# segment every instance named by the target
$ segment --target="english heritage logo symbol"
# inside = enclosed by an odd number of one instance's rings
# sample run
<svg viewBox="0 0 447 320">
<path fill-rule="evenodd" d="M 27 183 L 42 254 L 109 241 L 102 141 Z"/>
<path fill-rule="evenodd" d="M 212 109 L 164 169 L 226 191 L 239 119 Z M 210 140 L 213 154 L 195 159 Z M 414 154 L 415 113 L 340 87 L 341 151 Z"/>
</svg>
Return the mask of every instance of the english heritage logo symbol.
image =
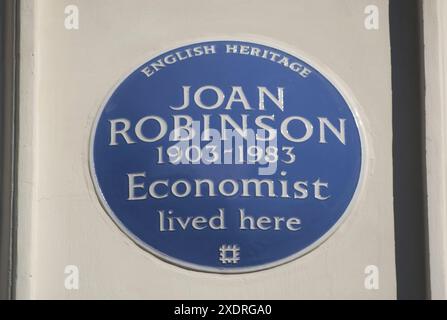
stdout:
<svg viewBox="0 0 447 320">
<path fill-rule="evenodd" d="M 98 114 L 91 137 L 90 167 L 97 194 L 104 208 L 120 228 L 140 246 L 166 261 L 194 270 L 225 273 L 249 272 L 269 268 L 292 260 L 310 251 L 329 237 L 345 216 L 357 190 L 362 169 L 362 140 L 355 116 L 343 95 L 323 74 L 300 58 L 278 49 L 259 44 L 237 41 L 212 41 L 189 45 L 169 51 L 149 61 L 130 74 L 116 89 Z"/>
</svg>

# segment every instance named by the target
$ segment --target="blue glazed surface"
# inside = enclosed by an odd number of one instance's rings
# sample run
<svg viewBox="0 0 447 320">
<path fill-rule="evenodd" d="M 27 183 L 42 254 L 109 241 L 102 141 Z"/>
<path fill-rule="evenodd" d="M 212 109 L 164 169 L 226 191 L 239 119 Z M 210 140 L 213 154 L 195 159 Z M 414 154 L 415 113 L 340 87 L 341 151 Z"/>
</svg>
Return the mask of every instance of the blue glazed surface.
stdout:
<svg viewBox="0 0 447 320">
<path fill-rule="evenodd" d="M 362 162 L 362 148 L 359 130 L 352 111 L 338 90 L 316 69 L 288 53 L 259 44 L 234 41 L 216 41 L 190 45 L 167 52 L 149 61 L 129 75 L 115 90 L 100 113 L 92 138 L 92 172 L 100 199 L 111 216 L 129 236 L 149 251 L 186 267 L 207 271 L 258 270 L 302 253 L 320 241 L 343 216 L 358 186 Z M 277 148 L 294 147 L 296 162 L 289 165 L 279 160 L 274 174 L 265 176 L 259 174 L 259 164 L 158 164 L 157 146 L 167 148 L 177 143 L 169 140 L 169 133 L 155 143 L 145 143 L 138 140 L 134 132 L 129 131 L 129 136 L 137 143 L 127 144 L 121 135 L 117 137 L 117 145 L 111 146 L 111 119 L 127 119 L 133 125 L 146 116 L 155 115 L 165 119 L 170 133 L 173 124 L 172 115 L 187 115 L 201 122 L 203 114 L 210 115 L 212 128 L 220 128 L 220 115 L 225 114 L 240 122 L 241 114 L 248 114 L 248 128 L 256 128 L 255 121 L 257 116 L 274 115 L 276 120 L 267 122 L 278 129 Z M 170 185 L 179 180 L 211 179 L 217 184 L 224 179 L 268 179 L 274 181 L 276 197 L 243 197 L 240 192 L 233 196 L 197 197 L 192 194 L 182 198 L 171 195 L 164 199 L 156 199 L 149 196 L 145 200 L 129 201 L 129 173 L 143 173 L 147 176 L 137 181 L 145 184 L 146 191 L 151 181 L 168 180 Z M 232 86 L 241 86 L 252 108 L 246 111 L 241 104 L 236 102 L 231 110 L 226 110 L 224 105 L 216 110 L 204 110 L 191 103 L 190 107 L 180 111 L 172 110 L 169 106 L 182 104 L 181 90 L 186 84 L 193 91 L 205 85 L 212 85 L 224 90 L 227 102 Z M 174 216 L 183 218 L 201 216 L 209 218 L 218 214 L 218 209 L 224 209 L 225 230 L 196 230 L 192 228 L 170 232 L 160 232 L 160 210 L 167 212 L 172 209 Z M 240 209 L 244 209 L 246 214 L 255 218 L 262 216 L 273 217 L 296 218 L 300 220 L 300 229 L 294 232 L 283 227 L 279 230 L 240 230 Z M 277 53 L 309 69 L 311 73 L 305 77 L 277 62 L 252 55 L 226 53 L 227 44 L 246 45 Z M 290 116 L 299 116 L 309 120 L 313 127 L 313 134 L 307 141 L 300 143 L 291 142 L 279 133 L 281 123 Z M 171 64 L 148 76 L 142 72 L 143 68 L 170 54 L 205 45 L 214 46 L 217 53 L 193 57 Z M 284 111 L 280 110 L 272 101 L 266 99 L 265 110 L 258 109 L 259 85 L 268 88 L 275 94 L 277 86 L 284 88 Z M 323 117 L 338 127 L 338 119 L 345 119 L 345 145 L 327 129 L 325 143 L 321 143 L 319 118 Z M 240 258 L 236 263 L 224 263 L 219 259 L 221 245 L 237 245 Z M 309 196 L 305 199 L 294 199 L 292 186 L 295 181 L 307 182 Z M 326 201 L 314 198 L 312 183 L 319 179 L 329 184 L 323 191 L 323 196 L 330 196 Z M 304 134 L 304 127 L 293 121 L 289 127 L 291 136 L 299 137 Z M 281 181 L 288 181 L 290 198 L 281 197 Z M 146 125 L 144 133 L 148 136 L 155 136 L 160 127 Z M 202 100 L 210 105 L 217 98 L 211 94 L 205 95 Z M 137 194 L 145 194 L 145 189 L 136 189 Z"/>
</svg>

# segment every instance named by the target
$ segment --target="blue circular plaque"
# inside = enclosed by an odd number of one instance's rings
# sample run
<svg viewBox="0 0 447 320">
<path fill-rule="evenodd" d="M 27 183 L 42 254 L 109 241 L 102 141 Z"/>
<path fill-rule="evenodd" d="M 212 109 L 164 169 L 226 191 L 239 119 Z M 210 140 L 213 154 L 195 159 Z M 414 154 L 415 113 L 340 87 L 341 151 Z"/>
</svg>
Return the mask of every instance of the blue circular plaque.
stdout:
<svg viewBox="0 0 447 320">
<path fill-rule="evenodd" d="M 106 211 L 123 232 L 144 249 L 164 260 L 192 270 L 225 273 L 249 272 L 273 267 L 292 260 L 315 248 L 331 235 L 344 218 L 356 195 L 362 170 L 362 140 L 356 116 L 343 93 L 321 72 L 302 58 L 279 49 L 256 43 L 236 41 L 209 41 L 185 46 L 166 52 L 144 63 L 119 84 L 101 109 L 94 124 L 91 139 L 90 169 L 97 194 Z"/>
</svg>

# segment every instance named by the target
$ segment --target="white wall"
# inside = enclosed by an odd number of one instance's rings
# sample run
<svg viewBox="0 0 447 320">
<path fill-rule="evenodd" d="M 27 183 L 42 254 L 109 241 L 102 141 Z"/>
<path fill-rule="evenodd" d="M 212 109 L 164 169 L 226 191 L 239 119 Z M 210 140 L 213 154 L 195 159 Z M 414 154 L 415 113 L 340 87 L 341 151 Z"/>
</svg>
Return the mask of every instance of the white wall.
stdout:
<svg viewBox="0 0 447 320">
<path fill-rule="evenodd" d="M 209 1 L 77 0 L 22 0 L 22 53 L 19 172 L 19 225 L 17 298 L 202 298 L 210 299 L 251 298 L 256 299 L 295 298 L 396 298 L 392 193 L 391 76 L 388 19 L 388 0 L 343 0 Z M 181 43 L 215 37 L 242 37 L 284 44 L 313 57 L 343 81 L 358 103 L 357 107 L 367 136 L 368 171 L 357 207 L 335 234 L 317 249 L 297 260 L 271 270 L 241 275 L 218 275 L 188 271 L 161 261 L 138 247 L 120 231 L 103 210 L 95 194 L 88 169 L 88 142 L 94 117 L 107 94 L 121 78 L 141 62 L 150 59 L 154 53 Z M 67 32 L 64 27 L 64 7 L 74 3 L 80 8 L 80 30 Z M 64 267 L 75 264 L 80 269 L 80 290 L 69 291 L 64 288 Z M 377 5 L 380 11 L 380 30 L 366 30 L 364 26 L 364 8 L 371 4 Z M 375 264 L 380 270 L 380 290 L 368 290 L 364 288 L 365 268 Z"/>
<path fill-rule="evenodd" d="M 427 178 L 427 202 L 429 229 L 429 253 L 431 294 L 433 299 L 447 299 L 447 173 L 447 114 L 446 110 L 447 104 L 447 3 L 443 0 L 427 0 L 423 1 L 424 19 L 425 57 L 426 89 L 426 156 Z"/>
</svg>

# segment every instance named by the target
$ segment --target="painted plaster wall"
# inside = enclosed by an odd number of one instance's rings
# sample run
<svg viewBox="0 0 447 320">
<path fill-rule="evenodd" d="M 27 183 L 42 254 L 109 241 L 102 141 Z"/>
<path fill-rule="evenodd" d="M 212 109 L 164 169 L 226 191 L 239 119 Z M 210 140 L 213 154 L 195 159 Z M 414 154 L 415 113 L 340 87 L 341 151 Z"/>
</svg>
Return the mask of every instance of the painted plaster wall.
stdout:
<svg viewBox="0 0 447 320">
<path fill-rule="evenodd" d="M 446 99 L 447 85 L 447 43 L 446 39 L 447 25 L 447 3 L 441 0 L 429 1 L 423 1 L 424 21 L 425 63 L 426 89 L 425 105 L 426 135 L 427 198 L 429 242 L 430 286 L 432 299 L 447 299 L 447 235 L 445 227 L 447 223 L 446 184 L 447 180 L 446 171 L 446 134 L 447 116 L 446 111 L 447 103 Z"/>
<path fill-rule="evenodd" d="M 61 0 L 24 0 L 22 7 L 22 45 L 18 225 L 18 265 L 17 298 L 116 298 L 289 299 L 396 298 L 394 250 L 392 183 L 391 76 L 388 19 L 388 0 L 336 0 L 225 1 Z M 185 43 L 214 37 L 257 39 L 302 51 L 312 58 L 315 67 L 327 66 L 353 95 L 367 140 L 368 168 L 356 207 L 336 233 L 314 251 L 288 264 L 265 271 L 240 275 L 219 275 L 188 271 L 161 261 L 138 247 L 118 229 L 102 208 L 94 191 L 88 167 L 89 138 L 95 115 L 110 91 L 126 74 L 158 52 Z M 70 31 L 64 28 L 64 8 L 72 3 L 80 9 L 80 30 Z M 371 4 L 378 6 L 380 14 L 380 30 L 365 30 L 365 7 Z M 80 289 L 69 291 L 64 286 L 66 265 L 76 265 L 80 270 Z M 365 269 L 369 264 L 379 267 L 380 290 L 365 290 Z"/>
</svg>

